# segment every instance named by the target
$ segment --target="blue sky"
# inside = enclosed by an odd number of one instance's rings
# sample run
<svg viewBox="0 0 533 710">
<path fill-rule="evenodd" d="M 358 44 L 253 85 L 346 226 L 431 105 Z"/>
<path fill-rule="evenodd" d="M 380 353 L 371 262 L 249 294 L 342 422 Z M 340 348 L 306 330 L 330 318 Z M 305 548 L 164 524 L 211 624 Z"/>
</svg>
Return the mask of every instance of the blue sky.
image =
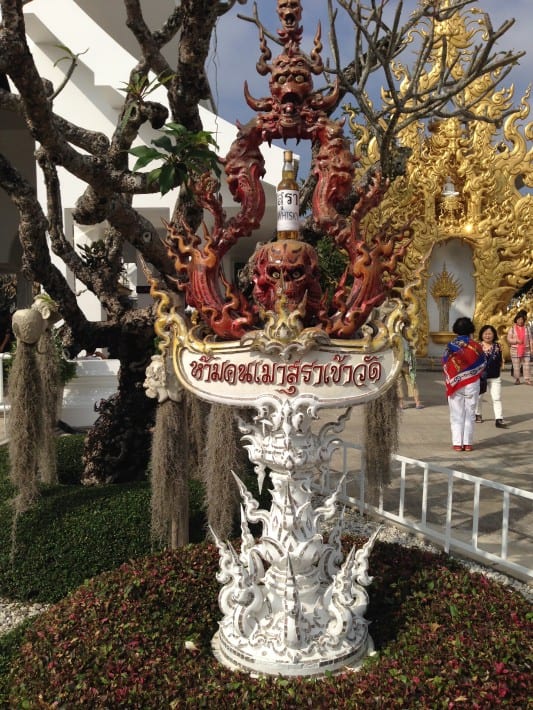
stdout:
<svg viewBox="0 0 533 710">
<path fill-rule="evenodd" d="M 260 98 L 268 95 L 268 77 L 259 76 L 254 67 L 259 56 L 259 44 L 256 26 L 238 19 L 237 14 L 252 15 L 252 2 L 248 0 L 245 6 L 239 4 L 219 22 L 214 42 L 213 52 L 209 67 L 209 76 L 219 115 L 231 122 L 239 121 L 244 124 L 253 114 L 244 101 L 243 91 L 244 81 L 248 81 L 252 96 Z M 503 50 L 526 50 L 531 44 L 531 34 L 533 30 L 533 0 L 480 0 L 472 5 L 489 14 L 494 28 L 499 27 L 506 19 L 515 18 L 516 22 L 500 42 L 499 48 Z M 323 58 L 327 57 L 328 45 L 327 0 L 302 0 L 303 11 L 302 24 L 304 31 L 302 49 L 308 52 L 311 48 L 318 20 L 322 21 Z M 504 83 L 507 88 L 512 83 L 515 87 L 515 99 L 517 103 L 526 90 L 528 84 L 533 82 L 533 52 L 528 52 Z M 277 0 L 258 0 L 259 15 L 263 21 L 274 34 L 279 27 L 279 20 L 276 12 Z M 416 6 L 416 0 L 404 0 L 404 10 L 406 14 Z M 300 144 L 297 149 L 302 155 L 302 167 L 307 164 L 306 156 L 307 146 Z M 349 31 L 352 26 L 345 22 L 347 47 L 352 35 Z M 280 51 L 276 44 L 268 43 L 274 56 Z M 315 87 L 321 86 L 320 79 L 315 78 Z M 397 5 L 393 0 L 389 0 L 392 6 Z"/>
</svg>

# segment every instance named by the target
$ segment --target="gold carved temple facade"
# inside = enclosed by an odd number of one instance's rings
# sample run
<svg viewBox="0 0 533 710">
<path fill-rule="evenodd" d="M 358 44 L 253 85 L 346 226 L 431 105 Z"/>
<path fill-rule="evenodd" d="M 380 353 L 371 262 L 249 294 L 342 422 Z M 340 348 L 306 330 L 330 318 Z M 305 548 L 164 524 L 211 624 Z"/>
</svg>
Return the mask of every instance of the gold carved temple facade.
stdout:
<svg viewBox="0 0 533 710">
<path fill-rule="evenodd" d="M 413 123 L 401 133 L 401 144 L 411 150 L 406 175 L 395 180 L 381 206 L 367 217 L 369 230 L 388 220 L 396 226 L 409 222 L 414 230 L 413 240 L 400 267 L 403 299 L 407 301 L 411 317 L 410 335 L 421 357 L 439 356 L 449 338 L 454 319 L 460 316 L 472 317 L 477 329 L 488 322 L 496 328 L 504 345 L 504 336 L 518 307 L 516 294 L 533 276 L 533 122 L 528 122 L 530 91 L 514 106 L 514 87 L 493 89 L 487 86 L 487 78 L 481 77 L 456 99 L 467 105 L 474 101 L 473 113 L 481 120 L 433 119 L 426 124 Z M 482 25 L 471 10 L 468 21 L 465 15 L 440 24 L 437 29 L 453 47 L 457 57 L 472 50 L 477 32 L 482 32 Z M 376 144 L 352 114 L 350 125 L 355 137 L 355 151 L 361 162 L 361 175 L 380 159 Z M 439 58 L 435 53 L 430 69 L 422 79 L 430 87 L 437 84 L 440 73 Z M 525 296 L 519 304 L 533 317 L 532 297 Z M 392 67 L 400 84 L 405 71 L 401 66 Z M 498 120 L 497 125 L 482 120 L 487 116 Z M 452 70 L 460 72 L 459 60 Z"/>
</svg>

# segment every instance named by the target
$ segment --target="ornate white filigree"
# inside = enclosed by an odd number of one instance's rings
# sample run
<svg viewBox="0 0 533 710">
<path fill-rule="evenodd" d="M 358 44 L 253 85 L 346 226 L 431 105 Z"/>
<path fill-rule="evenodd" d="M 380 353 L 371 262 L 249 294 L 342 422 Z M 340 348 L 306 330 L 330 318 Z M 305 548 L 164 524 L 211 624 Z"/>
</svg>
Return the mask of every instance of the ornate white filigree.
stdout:
<svg viewBox="0 0 533 710">
<path fill-rule="evenodd" d="M 315 508 L 312 503 L 311 488 L 313 479 L 339 442 L 337 435 L 344 427 L 349 411 L 322 427 L 317 435 L 311 431 L 311 421 L 317 418 L 317 400 L 311 394 L 291 399 L 273 396 L 260 397 L 256 404 L 257 414 L 252 424 L 240 422 L 250 459 L 255 465 L 261 482 L 268 466 L 272 483 L 272 504 L 269 511 L 261 509 L 258 502 L 235 475 L 243 502 L 241 508 L 242 549 L 239 556 L 230 544 L 216 541 L 220 551 L 220 570 L 217 578 L 223 585 L 218 600 L 224 616 L 213 644 L 217 657 L 227 665 L 264 673 L 288 675 L 319 674 L 358 664 L 373 648 L 364 614 L 369 599 L 364 587 L 372 582 L 368 574 L 368 560 L 376 535 L 360 550 L 352 549 L 344 562 L 341 549 L 342 513 L 325 543 L 319 530 L 321 521 L 335 518 L 342 481 L 336 491 Z M 257 543 L 249 532 L 248 522 L 262 524 L 262 533 Z"/>
<path fill-rule="evenodd" d="M 168 359 L 161 355 L 152 355 L 151 361 L 146 370 L 143 386 L 148 397 L 156 399 L 159 404 L 169 399 L 175 402 L 181 401 L 183 390 L 176 376 L 173 371 L 167 367 Z"/>
</svg>

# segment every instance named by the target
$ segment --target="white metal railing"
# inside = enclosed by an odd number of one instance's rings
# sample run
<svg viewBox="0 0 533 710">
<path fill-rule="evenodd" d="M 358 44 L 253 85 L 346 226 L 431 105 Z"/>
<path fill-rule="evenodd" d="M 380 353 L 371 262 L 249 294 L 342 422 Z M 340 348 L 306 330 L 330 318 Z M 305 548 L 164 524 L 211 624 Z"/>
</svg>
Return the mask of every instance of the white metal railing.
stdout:
<svg viewBox="0 0 533 710">
<path fill-rule="evenodd" d="M 401 455 L 392 455 L 393 481 L 381 493 L 376 506 L 368 502 L 365 487 L 365 478 L 361 461 L 348 461 L 349 457 L 360 459 L 361 446 L 339 441 L 340 460 L 332 459 L 329 468 L 323 471 L 315 488 L 320 494 L 329 494 L 339 486 L 339 500 L 345 505 L 359 509 L 361 514 L 370 512 L 419 534 L 440 546 L 447 552 L 456 550 L 474 559 L 489 563 L 511 575 L 533 579 L 533 570 L 528 563 L 532 548 L 532 530 L 525 521 L 520 531 L 520 515 L 533 517 L 533 493 L 522 489 Z"/>
</svg>

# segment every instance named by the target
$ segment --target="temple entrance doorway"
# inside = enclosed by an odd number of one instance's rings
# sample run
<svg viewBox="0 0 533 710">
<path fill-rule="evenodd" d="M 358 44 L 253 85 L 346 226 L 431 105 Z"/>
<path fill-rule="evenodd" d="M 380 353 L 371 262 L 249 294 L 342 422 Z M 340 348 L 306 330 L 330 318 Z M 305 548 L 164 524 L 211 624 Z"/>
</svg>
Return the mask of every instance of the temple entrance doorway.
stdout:
<svg viewBox="0 0 533 710">
<path fill-rule="evenodd" d="M 429 328 L 428 356 L 441 356 L 444 345 L 451 339 L 453 322 L 459 317 L 466 316 L 472 318 L 475 310 L 476 296 L 472 248 L 462 239 L 453 238 L 436 244 L 432 250 L 428 268 L 427 309 Z"/>
</svg>

